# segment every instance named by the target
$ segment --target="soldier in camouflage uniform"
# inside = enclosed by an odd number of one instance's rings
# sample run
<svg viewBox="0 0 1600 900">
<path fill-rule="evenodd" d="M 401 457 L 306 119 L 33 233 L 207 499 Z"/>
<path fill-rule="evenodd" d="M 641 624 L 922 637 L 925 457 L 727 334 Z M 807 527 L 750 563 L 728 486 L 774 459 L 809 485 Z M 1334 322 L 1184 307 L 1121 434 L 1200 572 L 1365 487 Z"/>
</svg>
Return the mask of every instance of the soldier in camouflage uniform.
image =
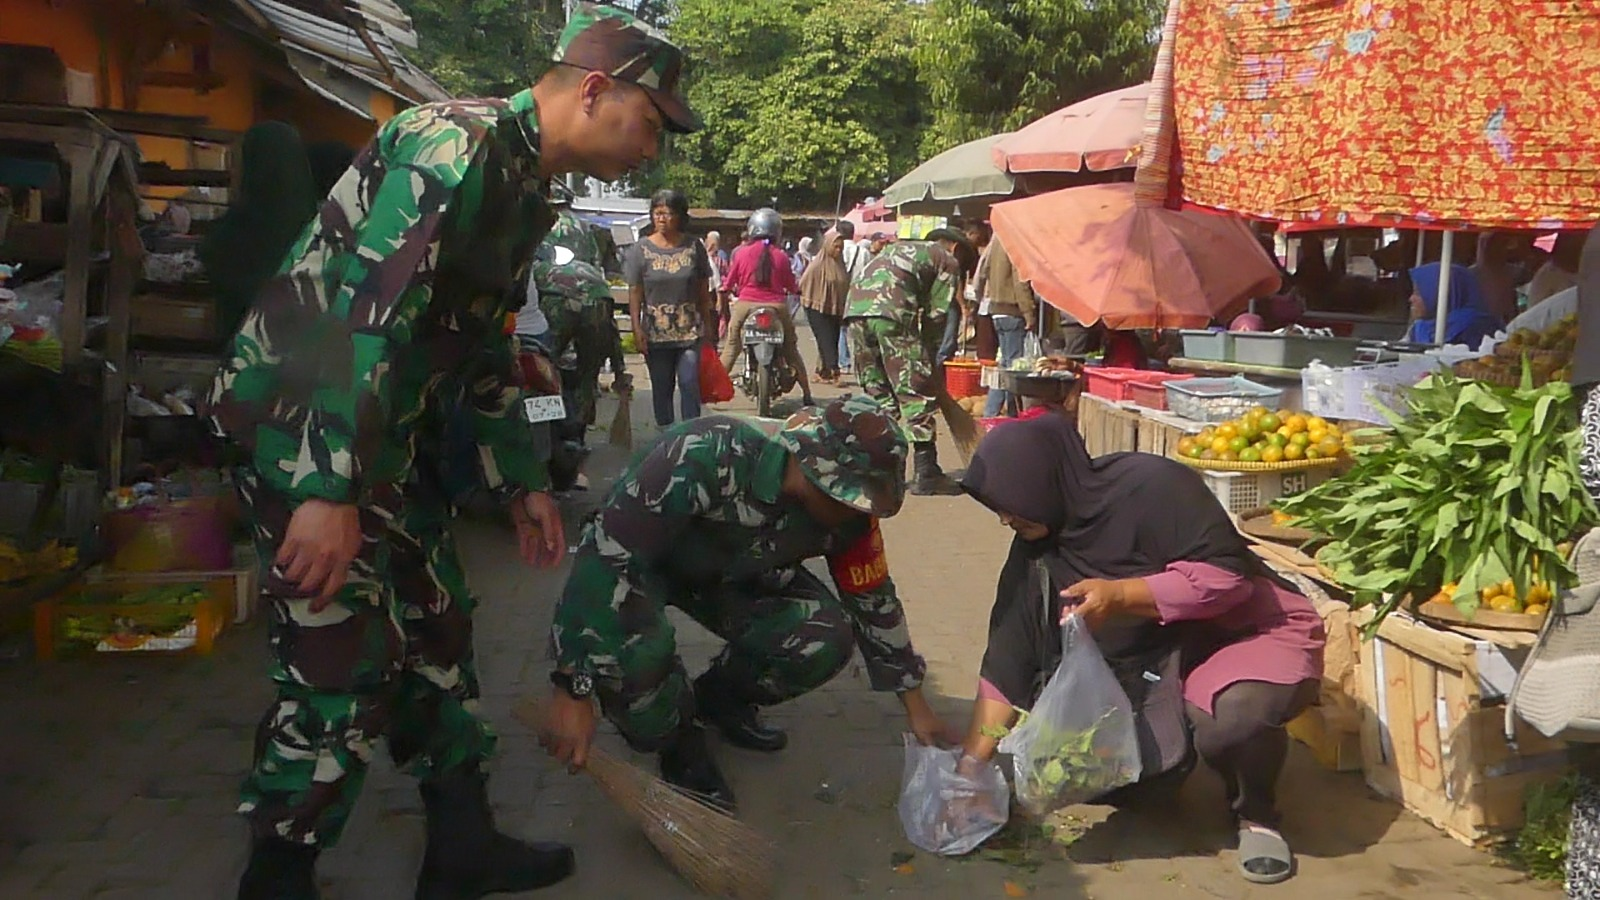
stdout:
<svg viewBox="0 0 1600 900">
<path fill-rule="evenodd" d="M 576 353 L 578 385 L 576 396 L 580 416 L 585 425 L 594 425 L 600 370 L 608 357 L 612 357 L 614 381 L 619 387 L 626 382 L 614 325 L 610 313 L 611 291 L 602 271 L 588 262 L 576 260 L 563 264 L 535 262 L 534 273 L 540 306 L 550 325 L 547 338 L 552 356 L 559 358 L 570 345 Z"/>
<path fill-rule="evenodd" d="M 786 734 L 759 721 L 756 708 L 793 699 L 828 682 L 860 648 L 874 689 L 900 693 L 915 733 L 927 742 L 943 735 L 943 727 L 922 696 L 923 660 L 914 652 L 883 549 L 878 518 L 896 514 L 903 500 L 906 442 L 898 426 L 869 398 L 855 396 L 799 412 L 785 422 L 716 415 L 672 427 L 628 468 L 586 529 L 552 626 L 556 690 L 544 743 L 561 761 L 582 765 L 596 723 L 591 695 L 636 750 L 659 752 L 663 778 L 731 808 L 734 798 L 707 748 L 697 716 L 718 726 L 730 743 L 772 752 L 786 746 Z M 711 667 L 690 686 L 664 608 L 676 606 L 728 642 Z M 802 564 L 817 556 L 826 560 L 837 594 Z"/>
<path fill-rule="evenodd" d="M 531 89 L 506 100 L 455 100 L 408 109 L 388 122 L 340 180 L 248 313 L 216 378 L 207 406 L 214 425 L 248 460 L 237 481 L 262 562 L 277 698 L 262 720 L 240 807 L 252 824 L 253 851 L 238 890 L 241 900 L 316 898 L 315 858 L 340 836 L 378 738 L 386 737 L 395 763 L 419 778 L 427 815 L 427 844 L 415 897 L 430 900 L 529 890 L 563 879 L 574 867 L 569 847 L 525 844 L 494 830 L 482 768 L 494 749 L 495 733 L 481 717 L 471 644 L 473 602 L 447 528 L 448 510 L 416 454 L 438 444 L 450 404 L 466 386 L 485 480 L 510 501 L 525 560 L 554 566 L 565 550 L 559 511 L 546 492 L 547 474 L 534 456 L 503 323 L 512 291 L 554 218 L 546 199 L 549 177 L 570 169 L 613 180 L 656 154 L 662 127 L 690 131 L 698 122 L 674 92 L 682 54 L 656 30 L 612 8 L 580 6 L 559 40 L 555 68 Z"/>
<path fill-rule="evenodd" d="M 961 234 L 950 229 L 937 229 L 923 241 L 903 241 L 888 246 L 868 263 L 861 277 L 852 284 L 846 304 L 845 317 L 857 379 L 865 391 L 892 411 L 910 434 L 913 445 L 913 494 L 960 494 L 959 487 L 942 472 L 937 462 L 935 420 L 938 396 L 943 390 L 940 369 L 935 363 L 951 303 L 976 265 L 976 252 Z"/>
</svg>

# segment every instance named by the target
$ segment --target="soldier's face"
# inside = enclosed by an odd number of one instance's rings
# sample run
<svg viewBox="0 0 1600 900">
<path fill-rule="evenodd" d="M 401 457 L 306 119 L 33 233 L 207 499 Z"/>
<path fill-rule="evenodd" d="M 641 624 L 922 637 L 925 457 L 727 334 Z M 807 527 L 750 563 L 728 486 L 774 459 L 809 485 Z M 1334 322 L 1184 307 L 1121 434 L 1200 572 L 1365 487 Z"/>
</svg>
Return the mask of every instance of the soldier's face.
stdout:
<svg viewBox="0 0 1600 900">
<path fill-rule="evenodd" d="M 658 154 L 665 123 L 663 115 L 643 89 L 632 83 L 607 79 L 610 84 L 595 97 L 586 120 L 589 140 L 585 142 L 589 151 L 584 155 L 588 174 L 606 181 L 614 181 L 654 160 Z"/>
</svg>

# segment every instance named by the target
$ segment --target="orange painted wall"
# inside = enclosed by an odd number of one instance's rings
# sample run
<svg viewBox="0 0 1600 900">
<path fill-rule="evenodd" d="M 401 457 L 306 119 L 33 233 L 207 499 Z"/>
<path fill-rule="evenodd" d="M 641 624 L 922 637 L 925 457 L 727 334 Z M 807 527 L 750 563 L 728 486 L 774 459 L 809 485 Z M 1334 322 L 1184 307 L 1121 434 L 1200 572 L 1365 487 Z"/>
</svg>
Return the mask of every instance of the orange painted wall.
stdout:
<svg viewBox="0 0 1600 900">
<path fill-rule="evenodd" d="M 260 101 L 262 81 L 253 49 L 226 30 L 214 29 L 210 36 L 211 69 L 225 78 L 223 86 L 203 94 L 188 88 L 142 87 L 137 108 L 143 111 L 206 117 L 212 126 L 241 131 L 270 114 L 296 123 L 310 140 L 338 139 L 357 147 L 368 141 L 377 123 L 356 117 L 307 90 L 296 90 L 282 109 L 262 110 Z M 125 110 L 129 105 L 121 90 L 123 45 L 139 27 L 155 23 L 157 14 L 133 0 L 0 0 L 0 42 L 52 46 L 69 69 L 90 73 L 97 78 L 97 103 Z M 189 145 L 184 140 L 143 137 L 138 139 L 146 159 L 182 168 L 189 166 Z M 149 68 L 156 71 L 191 71 L 190 47 L 179 42 Z M 93 21 L 97 9 L 109 24 L 108 35 L 114 43 L 106 55 L 107 79 L 101 80 L 101 45 Z M 375 90 L 370 111 L 380 123 L 397 112 L 398 100 Z"/>
</svg>

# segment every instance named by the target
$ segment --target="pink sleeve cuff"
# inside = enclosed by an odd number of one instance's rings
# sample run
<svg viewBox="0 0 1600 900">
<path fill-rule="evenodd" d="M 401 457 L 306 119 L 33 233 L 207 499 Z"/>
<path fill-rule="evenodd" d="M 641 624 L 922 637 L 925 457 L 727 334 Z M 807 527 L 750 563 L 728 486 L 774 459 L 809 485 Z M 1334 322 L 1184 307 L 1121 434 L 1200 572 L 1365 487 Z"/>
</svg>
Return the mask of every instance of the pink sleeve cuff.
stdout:
<svg viewBox="0 0 1600 900">
<path fill-rule="evenodd" d="M 978 699 L 1005 703 L 1014 706 L 1016 705 L 987 679 L 980 677 L 978 689 Z"/>
</svg>

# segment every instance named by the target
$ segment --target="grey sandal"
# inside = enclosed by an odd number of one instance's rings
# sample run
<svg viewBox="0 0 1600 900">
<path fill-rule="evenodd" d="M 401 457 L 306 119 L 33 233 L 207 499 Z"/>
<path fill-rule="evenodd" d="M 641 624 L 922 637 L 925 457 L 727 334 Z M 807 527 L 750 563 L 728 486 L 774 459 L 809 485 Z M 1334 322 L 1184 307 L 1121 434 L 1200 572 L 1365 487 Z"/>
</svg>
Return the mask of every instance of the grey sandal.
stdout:
<svg viewBox="0 0 1600 900">
<path fill-rule="evenodd" d="M 1293 873 L 1293 856 L 1287 843 L 1279 833 L 1246 826 L 1239 829 L 1238 867 L 1241 874 L 1248 881 L 1259 884 L 1275 884 L 1287 880 Z"/>
</svg>

